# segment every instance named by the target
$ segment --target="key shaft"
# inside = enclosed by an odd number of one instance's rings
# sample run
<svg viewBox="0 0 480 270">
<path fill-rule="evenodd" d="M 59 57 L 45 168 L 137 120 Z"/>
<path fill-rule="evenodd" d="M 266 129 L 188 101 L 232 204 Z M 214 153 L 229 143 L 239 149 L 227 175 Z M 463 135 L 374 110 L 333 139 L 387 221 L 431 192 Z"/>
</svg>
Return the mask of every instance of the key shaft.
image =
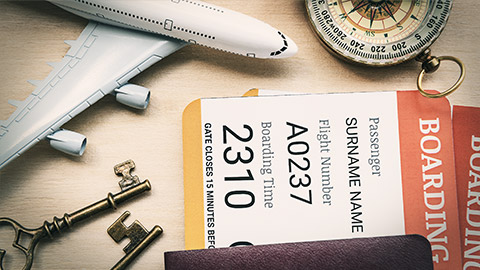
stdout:
<svg viewBox="0 0 480 270">
<path fill-rule="evenodd" d="M 53 222 L 47 222 L 46 220 L 43 226 L 47 235 L 48 235 L 52 238 L 54 233 L 58 232 L 62 232 L 65 228 L 69 228 L 76 223 L 95 215 L 96 214 L 104 211 L 111 208 L 116 209 L 118 204 L 120 204 L 131 198 L 151 189 L 151 185 L 149 181 L 145 179 L 145 181 L 115 194 L 109 193 L 106 198 L 97 202 L 87 206 L 70 214 L 66 213 L 61 219 L 54 217 Z"/>
</svg>

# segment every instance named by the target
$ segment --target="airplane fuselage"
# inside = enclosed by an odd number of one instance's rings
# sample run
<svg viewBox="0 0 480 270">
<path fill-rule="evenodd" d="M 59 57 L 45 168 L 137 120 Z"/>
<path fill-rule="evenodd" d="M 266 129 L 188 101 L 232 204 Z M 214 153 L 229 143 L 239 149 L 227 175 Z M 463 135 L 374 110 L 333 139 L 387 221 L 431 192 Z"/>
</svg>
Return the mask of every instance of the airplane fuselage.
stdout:
<svg viewBox="0 0 480 270">
<path fill-rule="evenodd" d="M 200 1 L 184 0 L 117 1 L 111 0 L 48 0 L 56 5 L 68 11 L 85 18 L 107 24 L 144 31 L 176 38 L 192 44 L 197 44 L 241 55 L 260 58 L 282 58 L 291 56 L 297 52 L 297 46 L 292 40 L 278 30 L 263 22 L 249 16 L 230 10 Z"/>
</svg>

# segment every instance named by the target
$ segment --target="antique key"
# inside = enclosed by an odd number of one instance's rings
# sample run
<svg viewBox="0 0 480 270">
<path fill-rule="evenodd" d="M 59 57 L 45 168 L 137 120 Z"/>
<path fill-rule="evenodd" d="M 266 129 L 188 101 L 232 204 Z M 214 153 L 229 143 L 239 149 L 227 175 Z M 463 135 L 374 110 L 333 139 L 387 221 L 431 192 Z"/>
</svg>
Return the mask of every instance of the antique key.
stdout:
<svg viewBox="0 0 480 270">
<path fill-rule="evenodd" d="M 15 232 L 15 237 L 12 246 L 22 251 L 26 257 L 26 262 L 23 269 L 27 270 L 31 268 L 33 263 L 34 253 L 35 248 L 41 239 L 47 236 L 53 239 L 53 234 L 61 232 L 78 222 L 88 218 L 98 213 L 111 208 L 116 209 L 117 205 L 133 197 L 151 189 L 150 181 L 146 180 L 142 182 L 133 181 L 131 185 L 122 186 L 122 191 L 116 194 L 108 193 L 107 198 L 104 199 L 90 205 L 70 214 L 65 213 L 63 218 L 54 217 L 52 222 L 45 221 L 43 225 L 36 229 L 27 229 L 14 220 L 4 217 L 0 219 L 0 226 L 4 225 L 8 225 L 12 226 Z M 119 173 L 131 178 L 130 171 L 135 167 L 134 162 L 130 160 L 120 164 L 127 165 L 122 167 L 125 169 Z M 20 244 L 20 239 L 26 236 L 31 238 L 26 248 Z M 7 251 L 0 249 L 0 269 L 3 270 L 2 261 Z M 116 165 L 115 171 L 118 175 Z"/>
</svg>

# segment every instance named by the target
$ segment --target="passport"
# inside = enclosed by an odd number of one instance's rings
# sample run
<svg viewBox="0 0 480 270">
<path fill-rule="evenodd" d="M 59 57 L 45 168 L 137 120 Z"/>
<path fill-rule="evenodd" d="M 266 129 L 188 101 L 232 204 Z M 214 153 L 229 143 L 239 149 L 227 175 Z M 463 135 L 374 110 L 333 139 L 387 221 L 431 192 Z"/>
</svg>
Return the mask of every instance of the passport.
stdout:
<svg viewBox="0 0 480 270">
<path fill-rule="evenodd" d="M 165 252 L 165 268 L 168 270 L 239 269 L 259 270 L 282 269 L 288 270 L 331 269 L 339 270 L 344 269 L 364 269 L 373 270 L 377 269 L 400 270 L 426 270 L 433 269 L 432 253 L 429 241 L 420 235 L 408 235 L 404 236 L 395 236 L 368 238 L 360 238 L 336 240 L 288 243 L 242 247 Z"/>
</svg>

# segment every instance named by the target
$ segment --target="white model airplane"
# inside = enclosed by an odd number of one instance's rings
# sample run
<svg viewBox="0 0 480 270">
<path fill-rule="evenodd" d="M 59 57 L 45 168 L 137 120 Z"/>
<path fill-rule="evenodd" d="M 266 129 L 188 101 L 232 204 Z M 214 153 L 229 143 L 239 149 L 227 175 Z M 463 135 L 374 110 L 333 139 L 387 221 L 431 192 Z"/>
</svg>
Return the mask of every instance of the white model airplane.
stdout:
<svg viewBox="0 0 480 270">
<path fill-rule="evenodd" d="M 292 40 L 278 30 L 254 18 L 204 2 L 192 0 L 153 0 L 149 1 L 87 0 L 49 0 L 54 4 L 70 12 L 91 20 L 76 41 L 66 41 L 71 47 L 61 62 L 57 63 L 45 80 L 32 82 L 36 87 L 32 94 L 24 101 L 8 101 L 18 109 L 5 121 L 0 121 L 0 169 L 41 140 L 47 138 L 52 147 L 72 155 L 82 155 L 86 145 L 86 137 L 74 132 L 61 129 L 61 126 L 107 94 L 114 94 L 119 102 L 138 109 L 144 109 L 148 106 L 150 92 L 147 88 L 127 83 L 130 79 L 158 61 L 188 44 L 198 44 L 241 55 L 260 58 L 282 58 L 294 55 L 297 51 L 297 46 Z"/>
</svg>

